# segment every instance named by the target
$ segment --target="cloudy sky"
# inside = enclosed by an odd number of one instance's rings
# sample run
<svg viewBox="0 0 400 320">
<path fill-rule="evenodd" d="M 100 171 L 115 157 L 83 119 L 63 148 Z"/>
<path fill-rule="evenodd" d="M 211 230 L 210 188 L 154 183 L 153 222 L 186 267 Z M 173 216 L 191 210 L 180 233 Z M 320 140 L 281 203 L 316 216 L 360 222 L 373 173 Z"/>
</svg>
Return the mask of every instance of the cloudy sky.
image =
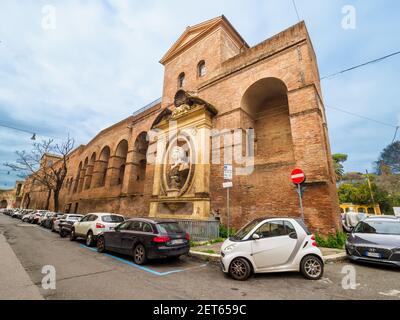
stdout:
<svg viewBox="0 0 400 320">
<path fill-rule="evenodd" d="M 224 13 L 251 46 L 296 23 L 297 19 L 291 0 L 204 0 L 200 1 L 180 0 L 58 0 L 0 0 L 0 125 L 20 128 L 37 133 L 39 139 L 47 136 L 58 138 L 71 134 L 79 144 L 85 144 L 99 131 L 128 116 L 136 110 L 161 96 L 164 68 L 157 62 L 187 27 Z M 306 21 L 318 57 L 321 77 L 400 50 L 400 4 L 398 0 L 379 1 L 375 0 L 344 1 L 296 0 L 300 17 Z M 395 126 L 400 124 L 400 106 L 397 96 L 400 80 L 400 55 L 389 59 L 322 82 L 326 105 L 342 109 Z M 350 154 L 345 168 L 351 172 L 371 169 L 381 150 L 393 140 L 394 128 L 369 121 L 327 108 L 332 151 Z M 15 160 L 15 151 L 31 148 L 30 134 L 0 127 L 0 188 L 10 188 L 17 178 L 4 167 L 3 162 Z M 356 29 L 342 28 L 343 9 L 347 5 L 354 6 L 356 15 Z M 53 7 L 56 11 L 55 29 L 48 28 L 47 14 Z"/>
</svg>

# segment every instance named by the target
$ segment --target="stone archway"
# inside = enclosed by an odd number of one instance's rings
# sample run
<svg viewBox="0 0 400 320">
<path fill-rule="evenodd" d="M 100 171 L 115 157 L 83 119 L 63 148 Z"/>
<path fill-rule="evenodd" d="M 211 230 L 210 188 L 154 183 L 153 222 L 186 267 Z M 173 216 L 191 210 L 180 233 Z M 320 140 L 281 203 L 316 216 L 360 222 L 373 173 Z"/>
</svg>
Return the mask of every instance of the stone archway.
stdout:
<svg viewBox="0 0 400 320">
<path fill-rule="evenodd" d="M 113 186 L 123 185 L 126 167 L 126 163 L 128 152 L 128 143 L 126 140 L 122 140 L 118 145 L 114 156 L 112 162 L 112 167 L 110 175 L 110 185 Z"/>
<path fill-rule="evenodd" d="M 109 164 L 110 157 L 111 151 L 110 153 L 110 148 L 107 146 L 102 149 L 99 158 L 100 159 L 96 161 L 94 170 L 93 175 L 93 184 L 94 188 L 100 187 L 104 187 L 106 184 L 107 173 Z"/>
<path fill-rule="evenodd" d="M 125 175 L 128 179 L 124 189 L 131 194 L 144 194 L 146 176 L 147 166 L 147 154 L 149 146 L 148 136 L 148 132 L 141 132 L 136 138 L 132 152 L 129 153 L 130 157 L 125 169 Z"/>
<path fill-rule="evenodd" d="M 255 165 L 262 165 L 270 163 L 294 162 L 292 133 L 289 113 L 288 92 L 286 85 L 280 80 L 276 78 L 264 78 L 256 82 L 249 87 L 243 96 L 241 104 L 241 108 L 245 111 L 247 119 L 244 119 L 249 128 L 253 128 L 255 136 Z"/>
</svg>

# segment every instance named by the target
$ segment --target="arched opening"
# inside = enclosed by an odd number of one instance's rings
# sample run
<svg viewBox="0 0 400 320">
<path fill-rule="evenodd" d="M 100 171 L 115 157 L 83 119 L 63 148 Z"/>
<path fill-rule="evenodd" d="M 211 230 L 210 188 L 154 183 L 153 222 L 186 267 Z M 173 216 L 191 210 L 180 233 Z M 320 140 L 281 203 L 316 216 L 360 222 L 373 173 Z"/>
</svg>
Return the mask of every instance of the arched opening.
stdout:
<svg viewBox="0 0 400 320">
<path fill-rule="evenodd" d="M 80 177 L 81 179 L 82 165 L 82 161 L 79 165 L 77 174 L 74 186 L 73 193 L 74 193 L 78 192 Z"/>
<path fill-rule="evenodd" d="M 183 71 L 178 77 L 178 88 L 183 88 L 185 84 L 185 74 Z"/>
<path fill-rule="evenodd" d="M 107 172 L 109 163 L 110 155 L 110 149 L 107 145 L 102 151 L 99 158 L 98 165 L 99 180 L 96 186 L 97 187 L 101 187 L 105 186 L 106 182 Z"/>
<path fill-rule="evenodd" d="M 84 188 L 85 190 L 90 189 L 91 185 L 94 168 L 95 163 L 96 159 L 96 153 L 93 153 L 88 164 L 86 172 L 86 177 L 84 185 Z"/>
<path fill-rule="evenodd" d="M 17 186 L 16 195 L 18 197 L 21 195 L 22 185 L 20 182 Z"/>
<path fill-rule="evenodd" d="M 8 204 L 6 200 L 2 200 L 1 202 L 0 200 L 0 209 L 4 209 L 8 207 Z"/>
<path fill-rule="evenodd" d="M 87 166 L 88 168 L 88 163 L 89 161 L 87 157 L 84 162 L 84 164 L 81 173 L 79 183 L 78 192 L 82 192 L 86 176 Z"/>
<path fill-rule="evenodd" d="M 112 180 L 111 186 L 118 185 L 122 185 L 124 180 L 126 162 L 127 158 L 128 148 L 128 143 L 126 140 L 122 140 L 119 144 L 116 150 L 116 154 L 115 155 L 113 168 L 115 168 L 115 174 L 114 171 L 111 178 Z"/>
<path fill-rule="evenodd" d="M 133 189 L 135 193 L 143 194 L 144 192 L 146 176 L 147 162 L 147 153 L 149 145 L 147 132 L 142 132 L 137 138 L 134 145 L 134 166 L 133 175 L 131 179 L 133 183 Z"/>
<path fill-rule="evenodd" d="M 254 128 L 255 144 L 254 142 L 255 154 L 255 166 L 260 165 L 289 162 L 294 160 L 293 149 L 293 145 L 290 120 L 288 98 L 287 93 L 288 91 L 286 86 L 281 80 L 274 78 L 266 78 L 258 81 L 249 87 L 245 93 L 242 100 L 241 106 L 248 116 L 245 121 L 250 127 Z"/>
<path fill-rule="evenodd" d="M 205 76 L 206 74 L 206 64 L 204 60 L 203 60 L 201 61 L 200 61 L 197 68 L 198 76 L 200 78 Z"/>
</svg>

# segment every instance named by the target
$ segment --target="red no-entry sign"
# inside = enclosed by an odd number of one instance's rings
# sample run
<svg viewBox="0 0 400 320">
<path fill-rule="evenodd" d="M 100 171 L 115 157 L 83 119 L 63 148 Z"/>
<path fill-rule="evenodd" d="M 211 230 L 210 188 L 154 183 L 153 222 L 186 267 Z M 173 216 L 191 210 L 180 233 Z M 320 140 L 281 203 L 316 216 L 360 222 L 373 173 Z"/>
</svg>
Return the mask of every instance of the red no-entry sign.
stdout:
<svg viewBox="0 0 400 320">
<path fill-rule="evenodd" d="M 291 174 L 291 178 L 294 184 L 300 185 L 301 184 L 304 182 L 305 182 L 306 178 L 305 173 L 300 169 L 294 169 Z"/>
</svg>

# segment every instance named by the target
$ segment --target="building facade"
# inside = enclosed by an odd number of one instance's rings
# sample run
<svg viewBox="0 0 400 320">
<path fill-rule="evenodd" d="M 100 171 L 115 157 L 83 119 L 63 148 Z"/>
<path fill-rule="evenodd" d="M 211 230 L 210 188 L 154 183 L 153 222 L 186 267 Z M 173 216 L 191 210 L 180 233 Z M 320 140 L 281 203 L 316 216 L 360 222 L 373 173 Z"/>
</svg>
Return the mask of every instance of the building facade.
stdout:
<svg viewBox="0 0 400 320">
<path fill-rule="evenodd" d="M 163 97 L 126 119 L 102 131 L 89 143 L 74 150 L 68 159 L 68 174 L 61 191 L 60 202 L 65 212 L 114 212 L 132 216 L 202 220 L 218 215 L 225 224 L 227 219 L 226 192 L 224 188 L 224 163 L 233 163 L 233 187 L 231 191 L 231 223 L 237 228 L 259 216 L 300 216 L 298 196 L 290 178 L 290 172 L 299 166 L 308 174 L 304 198 L 305 220 L 312 230 L 325 234 L 335 232 L 340 224 L 340 213 L 328 135 L 328 131 L 316 58 L 305 24 L 302 22 L 251 48 L 224 16 L 188 28 L 160 61 L 164 67 Z M 21 205 L 39 206 L 48 196 L 31 182 L 26 181 Z"/>
</svg>

